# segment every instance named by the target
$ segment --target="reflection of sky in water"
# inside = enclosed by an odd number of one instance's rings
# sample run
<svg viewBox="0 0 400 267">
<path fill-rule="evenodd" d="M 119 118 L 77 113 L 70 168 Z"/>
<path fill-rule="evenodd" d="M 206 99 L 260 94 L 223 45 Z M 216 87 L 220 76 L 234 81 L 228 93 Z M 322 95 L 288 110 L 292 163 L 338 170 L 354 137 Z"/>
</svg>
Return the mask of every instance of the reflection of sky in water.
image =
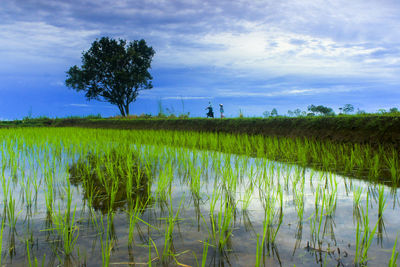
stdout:
<svg viewBox="0 0 400 267">
<path fill-rule="evenodd" d="M 127 214 L 121 211 L 115 215 L 115 232 L 118 242 L 111 258 L 116 262 L 133 261 L 138 263 L 147 261 L 148 257 L 147 239 L 149 231 L 157 247 L 162 250 L 164 242 L 165 219 L 168 215 L 167 205 L 172 202 L 174 214 L 177 210 L 179 203 L 183 198 L 183 205 L 174 232 L 174 247 L 177 252 L 188 251 L 179 257 L 181 263 L 194 264 L 193 252 L 201 256 L 203 245 L 200 241 L 207 240 L 210 223 L 210 202 L 214 188 L 221 188 L 223 179 L 238 174 L 238 183 L 235 192 L 225 190 L 233 197 L 236 204 L 236 211 L 232 223 L 232 233 L 228 248 L 224 255 L 217 253 L 214 248 L 209 248 L 209 260 L 211 265 L 218 265 L 218 261 L 229 262 L 234 266 L 245 266 L 254 265 L 256 248 L 256 234 L 262 235 L 262 229 L 264 214 L 259 185 L 269 181 L 271 185 L 271 192 L 275 192 L 279 185 L 283 193 L 283 220 L 276 239 L 276 248 L 266 260 L 268 264 L 279 265 L 279 259 L 284 266 L 304 266 L 321 265 L 316 260 L 316 250 L 306 251 L 305 246 L 311 241 L 310 222 L 314 216 L 315 206 L 315 193 L 317 188 L 332 187 L 331 180 L 337 182 L 337 207 L 332 217 L 324 215 L 321 233 L 325 231 L 322 241 L 322 250 L 336 250 L 331 254 L 322 253 L 323 258 L 327 255 L 328 265 L 337 266 L 337 248 L 341 249 L 341 262 L 352 265 L 354 259 L 356 219 L 354 215 L 353 190 L 360 187 L 363 191 L 360 207 L 365 209 L 366 193 L 370 191 L 369 207 L 370 229 L 374 227 L 378 217 L 377 200 L 378 186 L 359 180 L 267 160 L 250 158 L 213 152 L 204 152 L 185 149 L 165 148 L 163 155 L 159 155 L 160 160 L 167 154 L 173 154 L 175 158 L 171 161 L 160 163 L 152 188 L 153 195 L 157 190 L 157 177 L 168 169 L 162 164 L 171 164 L 173 169 L 172 192 L 172 199 L 153 203 L 140 218 L 158 229 L 153 229 L 142 223 L 137 224 L 134 249 L 127 246 L 129 220 Z M 368 254 L 370 266 L 387 265 L 400 223 L 398 212 L 398 189 L 393 190 L 385 186 L 386 208 L 384 213 L 381 239 L 376 235 Z M 83 202 L 81 187 L 72 187 L 72 207 L 76 207 L 79 220 L 80 232 L 77 245 L 91 259 L 87 266 L 96 266 L 101 264 L 98 236 L 89 218 L 89 210 Z M 47 190 L 37 163 L 38 194 L 31 211 L 29 222 L 37 241 L 38 248 L 35 252 L 39 259 L 43 252 L 51 256 L 51 247 L 46 239 L 47 231 L 39 231 L 45 229 L 46 208 L 44 190 Z M 17 233 L 20 237 L 28 234 L 27 208 L 24 202 L 24 191 L 22 186 L 30 175 L 32 181 L 33 171 L 26 167 L 24 181 L 20 172 L 10 185 L 18 212 Z M 66 164 L 71 164 L 72 160 L 64 157 L 56 166 L 54 174 L 55 193 L 55 209 L 65 209 L 63 182 L 68 174 Z M 199 198 L 194 195 L 190 187 L 190 174 L 183 171 L 194 158 L 198 159 L 192 164 L 201 174 L 201 182 Z M 301 227 L 299 223 L 293 192 L 301 188 L 304 176 L 304 213 Z M 24 238 L 16 239 L 16 252 L 12 263 L 20 266 L 24 260 Z M 243 211 L 243 199 L 252 182 L 254 187 L 247 210 Z M 217 158 L 221 160 L 220 169 L 231 170 L 223 175 L 212 167 Z M 276 194 L 267 193 L 263 196 L 276 198 L 276 210 L 280 204 Z M 6 179 L 11 179 L 10 169 L 3 172 Z M 6 230 L 3 247 L 10 243 Z M 220 212 L 220 204 L 218 200 L 213 214 Z M 4 200 L 0 205 L 2 211 L 4 208 Z M 179 152 L 186 157 L 179 159 Z M 29 161 L 25 161 L 25 166 L 29 166 Z M 207 160 L 208 168 L 203 167 Z M 148 149 L 156 148 L 150 145 Z"/>
</svg>

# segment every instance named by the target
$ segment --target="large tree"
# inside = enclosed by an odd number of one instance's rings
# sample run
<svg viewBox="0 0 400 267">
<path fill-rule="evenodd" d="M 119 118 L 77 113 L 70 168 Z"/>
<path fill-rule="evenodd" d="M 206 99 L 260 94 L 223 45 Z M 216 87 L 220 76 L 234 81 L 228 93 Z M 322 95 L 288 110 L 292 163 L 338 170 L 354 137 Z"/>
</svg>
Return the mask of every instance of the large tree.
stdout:
<svg viewBox="0 0 400 267">
<path fill-rule="evenodd" d="M 127 43 L 127 41 L 121 39 L 117 40 L 107 37 L 103 37 L 93 42 L 90 49 L 82 54 L 82 67 L 74 66 L 67 71 L 66 85 L 71 88 L 77 91 L 84 91 L 85 95 L 88 100 L 94 99 L 111 103 L 118 106 L 122 116 L 129 116 L 129 104 L 135 101 L 138 95 L 139 91 L 153 88 L 151 81 L 153 78 L 148 70 L 151 68 L 152 59 L 155 53 L 152 47 L 147 46 L 145 40 L 137 40 Z"/>
</svg>

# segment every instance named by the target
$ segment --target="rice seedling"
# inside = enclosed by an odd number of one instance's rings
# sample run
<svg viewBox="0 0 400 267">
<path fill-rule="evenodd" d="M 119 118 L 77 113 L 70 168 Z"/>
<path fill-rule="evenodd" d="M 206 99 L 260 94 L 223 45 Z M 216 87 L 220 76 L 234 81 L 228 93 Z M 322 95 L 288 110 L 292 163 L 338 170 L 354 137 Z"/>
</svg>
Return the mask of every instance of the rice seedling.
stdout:
<svg viewBox="0 0 400 267">
<path fill-rule="evenodd" d="M 101 218 L 101 226 L 102 232 L 100 235 L 101 250 L 102 266 L 107 267 L 110 265 L 110 259 L 112 250 L 114 246 L 114 241 L 111 234 L 112 230 L 112 226 L 114 218 L 113 214 L 109 212 L 107 215 L 107 220 L 106 218 L 107 225 L 105 228 L 104 224 L 104 220 L 105 219 Z"/>
<path fill-rule="evenodd" d="M 381 219 L 383 215 L 383 211 L 385 210 L 386 206 L 386 199 L 387 199 L 384 194 L 384 186 L 382 185 L 380 185 L 378 189 L 379 196 L 378 197 L 378 218 L 380 218 Z"/>
<path fill-rule="evenodd" d="M 183 196 L 179 204 L 178 209 L 174 215 L 172 204 L 171 195 L 170 196 L 170 203 L 168 207 L 168 217 L 167 219 L 166 217 L 164 246 L 162 254 L 161 259 L 164 263 L 168 262 L 169 256 L 173 255 L 174 254 L 173 247 L 173 233 L 176 222 L 179 220 L 179 215 L 182 205 L 184 198 Z"/>
<path fill-rule="evenodd" d="M 261 266 L 262 249 L 263 247 L 264 246 L 260 245 L 260 236 L 257 232 L 256 239 L 257 243 L 256 246 L 256 261 L 255 266 L 257 267 Z"/>
<path fill-rule="evenodd" d="M 324 211 L 326 207 L 326 195 L 324 189 L 318 186 L 315 196 L 315 209 L 314 213 L 312 217 L 310 217 L 310 228 L 311 238 L 313 245 L 313 247 L 317 247 L 316 246 L 320 247 L 322 243 L 322 238 L 320 234 L 321 233 L 321 229 L 322 223 L 324 216 Z M 321 205 L 319 205 L 319 201 L 321 198 Z M 323 192 L 322 197 L 321 195 L 321 191 Z"/>
<path fill-rule="evenodd" d="M 298 191 L 295 187 L 293 191 L 295 205 L 299 222 L 300 222 L 303 220 L 304 208 L 304 181 L 301 185 L 299 190 Z"/>
<path fill-rule="evenodd" d="M 224 250 L 230 239 L 233 229 L 232 231 L 231 225 L 236 209 L 236 204 L 238 203 L 232 203 L 229 201 L 227 196 L 225 196 L 225 200 L 224 201 L 220 201 L 220 209 L 217 215 L 216 226 L 212 227 L 218 229 L 218 239 L 216 242 L 216 244 L 220 251 Z"/>
<path fill-rule="evenodd" d="M 137 196 L 135 201 L 130 203 L 128 208 L 129 208 L 128 212 L 129 222 L 129 226 L 128 243 L 130 244 L 133 242 L 134 238 L 134 232 L 136 224 L 139 221 L 144 221 L 140 219 L 140 216 L 143 211 L 144 207 L 150 202 L 150 197 L 143 203 L 141 199 Z"/>
<path fill-rule="evenodd" d="M 386 163 L 390 171 L 392 181 L 394 185 L 398 185 L 400 181 L 400 173 L 399 168 L 400 164 L 399 163 L 398 152 L 394 149 L 392 149 L 391 153 L 386 153 L 385 156 Z"/>
<path fill-rule="evenodd" d="M 363 265 L 367 263 L 368 257 L 368 250 L 371 245 L 374 236 L 378 226 L 379 219 L 372 231 L 370 230 L 369 223 L 368 211 L 369 201 L 369 195 L 367 194 L 365 210 L 361 208 L 363 226 L 362 224 L 363 229 L 360 228 L 360 222 L 357 221 L 356 234 L 356 243 L 354 263 L 356 264 Z"/>
<path fill-rule="evenodd" d="M 26 246 L 28 262 L 29 267 L 38 267 L 39 265 L 38 260 L 35 256 L 32 263 L 30 253 L 29 244 L 29 240 L 26 241 Z M 41 266 L 44 267 L 45 265 L 46 254 L 43 254 L 42 262 Z"/>
<path fill-rule="evenodd" d="M 76 214 L 76 205 L 72 211 L 72 197 L 71 186 L 68 178 L 67 180 L 66 193 L 67 197 L 66 206 L 64 213 L 61 209 L 61 204 L 58 205 L 58 210 L 56 213 L 52 213 L 52 221 L 55 226 L 55 230 L 60 238 L 63 246 L 63 251 L 66 256 L 71 255 L 74 249 L 76 243 L 79 236 L 79 226 L 77 225 L 75 216 Z M 71 218 L 71 213 L 73 214 Z"/>
<path fill-rule="evenodd" d="M 268 248 L 268 254 L 270 250 L 274 245 L 275 240 L 279 230 L 282 223 L 283 217 L 282 207 L 283 203 L 283 195 L 281 187 L 278 187 L 276 193 L 272 192 L 270 187 L 267 187 L 266 192 L 264 192 L 263 204 L 264 212 L 263 228 L 262 245 Z M 276 205 L 278 198 L 280 201 L 280 208 L 277 210 Z"/>
<path fill-rule="evenodd" d="M 159 255 L 159 253 L 157 247 L 154 242 L 152 238 L 149 235 L 148 242 L 148 263 L 147 261 L 148 266 L 152 266 L 152 262 L 155 260 L 160 258 Z M 151 251 L 152 251 L 151 249 L 153 246 L 156 252 L 157 257 L 153 259 L 152 256 Z"/>
<path fill-rule="evenodd" d="M 16 230 L 16 226 L 19 214 L 23 211 L 22 210 L 17 213 L 16 212 L 16 205 L 15 200 L 11 191 L 9 192 L 9 196 L 6 208 L 7 216 L 9 227 L 9 229 L 13 232 L 17 231 Z"/>
<path fill-rule="evenodd" d="M 190 188 L 193 193 L 198 197 L 200 197 L 201 179 L 201 172 L 200 168 L 195 168 L 193 167 L 189 169 L 190 171 Z"/>
<path fill-rule="evenodd" d="M 359 207 L 362 193 L 363 193 L 363 189 L 360 187 L 354 190 L 353 191 L 353 206 L 355 207 Z"/>
<path fill-rule="evenodd" d="M 254 191 L 254 187 L 253 182 L 250 181 L 249 185 L 246 189 L 243 195 L 243 198 L 241 199 L 242 203 L 242 211 L 247 211 L 250 204 L 252 199 L 252 195 Z"/>
<path fill-rule="evenodd" d="M 2 266 L 1 264 L 2 258 L 2 254 L 3 248 L 2 250 L 3 236 L 5 221 L 5 220 L 3 217 L 1 220 L 0 236 L 0 266 Z"/>
<path fill-rule="evenodd" d="M 210 244 L 209 243 L 209 239 L 206 240 L 208 241 L 204 241 L 203 244 L 202 259 L 201 263 L 201 267 L 205 267 L 207 262 L 208 249 Z"/>
<path fill-rule="evenodd" d="M 337 184 L 335 184 L 334 188 L 332 188 L 329 190 L 323 190 L 323 197 L 325 200 L 325 215 L 327 215 L 332 216 L 334 213 L 336 209 L 337 203 Z"/>
<path fill-rule="evenodd" d="M 7 179 L 7 182 L 5 177 L 3 172 L 1 182 L 2 183 L 3 195 L 3 203 L 7 204 L 8 202 L 8 197 L 10 194 L 10 179 Z"/>
<path fill-rule="evenodd" d="M 397 242 L 398 236 L 396 236 L 395 242 L 393 246 L 391 257 L 389 260 L 389 262 L 388 266 L 391 267 L 397 267 L 397 260 L 399 252 L 396 251 L 397 247 Z"/>
</svg>

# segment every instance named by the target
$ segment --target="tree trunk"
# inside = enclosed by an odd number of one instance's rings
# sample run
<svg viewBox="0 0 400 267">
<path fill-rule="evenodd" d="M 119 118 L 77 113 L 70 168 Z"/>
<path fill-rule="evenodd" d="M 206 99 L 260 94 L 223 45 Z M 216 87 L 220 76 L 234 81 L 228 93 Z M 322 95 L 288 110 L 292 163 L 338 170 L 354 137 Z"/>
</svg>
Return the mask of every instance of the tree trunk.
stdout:
<svg viewBox="0 0 400 267">
<path fill-rule="evenodd" d="M 125 107 L 125 112 L 126 116 L 129 116 L 129 104 L 126 104 Z"/>
<path fill-rule="evenodd" d="M 122 105 L 119 104 L 117 105 L 119 109 L 122 116 L 125 117 L 126 115 L 126 114 Z"/>
</svg>

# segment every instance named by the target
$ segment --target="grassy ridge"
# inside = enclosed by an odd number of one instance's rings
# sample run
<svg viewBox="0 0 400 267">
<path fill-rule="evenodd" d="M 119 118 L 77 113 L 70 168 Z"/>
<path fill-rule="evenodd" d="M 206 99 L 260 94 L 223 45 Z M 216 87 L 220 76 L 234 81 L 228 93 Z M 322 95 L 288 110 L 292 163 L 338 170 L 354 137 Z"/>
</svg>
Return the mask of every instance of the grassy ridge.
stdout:
<svg viewBox="0 0 400 267">
<path fill-rule="evenodd" d="M 147 119 L 121 120 L 105 119 L 68 121 L 66 120 L 60 121 L 59 126 L 78 126 L 100 128 L 139 129 L 179 130 L 209 132 L 221 132 L 225 133 L 275 136 L 292 137 L 302 137 L 322 139 L 323 140 L 328 139 L 333 141 L 376 144 L 381 144 L 385 143 L 400 146 L 400 117 L 378 116 L 368 116 L 364 117 L 356 116 L 343 116 L 339 117 L 289 118 L 282 117 L 265 119 L 256 118 L 214 119 L 193 118 L 195 119 Z"/>
<path fill-rule="evenodd" d="M 271 136 L 315 138 L 322 140 L 329 140 L 341 142 L 366 143 L 374 145 L 383 144 L 389 144 L 400 148 L 400 116 L 384 116 L 380 115 L 358 116 L 348 116 L 320 117 L 300 117 L 294 118 L 282 117 L 268 118 L 264 119 L 260 118 L 241 118 L 213 119 L 198 118 L 180 119 L 176 118 L 168 119 L 160 119 L 156 118 L 146 119 L 139 118 L 133 119 L 112 119 L 78 118 L 52 119 L 45 118 L 20 121 L 1 122 L 0 126 L 6 127 L 21 126 L 70 126 L 94 128 L 139 129 L 168 130 L 201 131 L 199 132 L 217 132 L 239 134 L 262 135 Z"/>
</svg>

